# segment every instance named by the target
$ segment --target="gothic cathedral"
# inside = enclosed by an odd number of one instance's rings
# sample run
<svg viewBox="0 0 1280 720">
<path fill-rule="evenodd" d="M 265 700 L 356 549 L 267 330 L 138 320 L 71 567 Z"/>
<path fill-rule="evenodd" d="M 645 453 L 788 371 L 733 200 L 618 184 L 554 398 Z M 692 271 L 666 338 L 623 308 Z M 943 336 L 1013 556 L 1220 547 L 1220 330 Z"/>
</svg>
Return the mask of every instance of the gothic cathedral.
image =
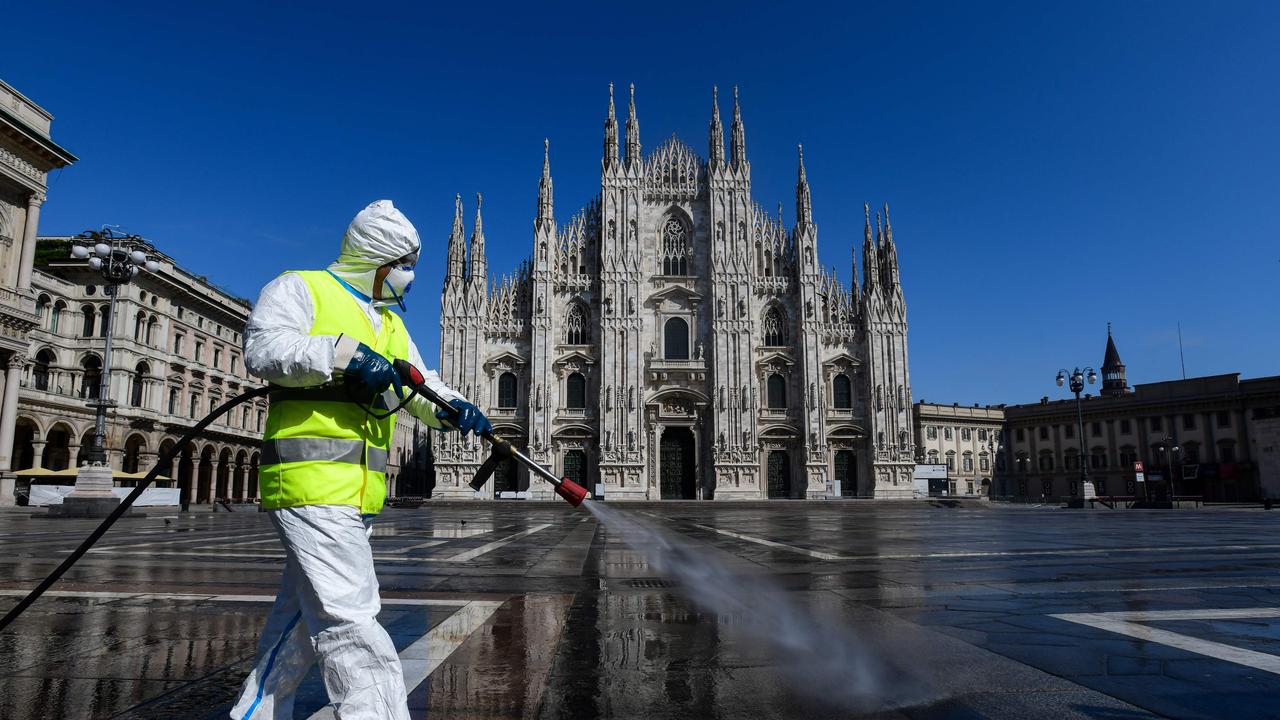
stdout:
<svg viewBox="0 0 1280 720">
<path fill-rule="evenodd" d="M 675 137 L 642 156 L 633 85 L 624 130 L 620 135 L 611 88 L 604 135 L 600 194 L 567 222 L 556 223 L 549 152 L 544 150 L 531 257 L 511 276 L 490 283 L 478 200 L 468 253 L 459 198 L 449 241 L 441 320 L 440 376 L 486 411 L 500 435 L 528 449 L 533 458 L 610 501 L 676 499 L 755 500 L 770 498 L 911 497 L 914 456 L 905 305 L 888 208 L 873 221 L 866 207 L 861 288 L 853 252 L 853 286 L 847 290 L 818 260 L 818 236 L 802 154 L 799 158 L 794 228 L 754 203 L 740 106 L 735 88 L 728 154 L 717 102 L 713 101 L 707 160 Z M 473 497 L 468 483 L 486 454 L 479 441 L 435 432 L 436 497 Z M 484 491 L 499 497 L 544 497 L 551 490 L 512 464 L 501 467 Z"/>
</svg>

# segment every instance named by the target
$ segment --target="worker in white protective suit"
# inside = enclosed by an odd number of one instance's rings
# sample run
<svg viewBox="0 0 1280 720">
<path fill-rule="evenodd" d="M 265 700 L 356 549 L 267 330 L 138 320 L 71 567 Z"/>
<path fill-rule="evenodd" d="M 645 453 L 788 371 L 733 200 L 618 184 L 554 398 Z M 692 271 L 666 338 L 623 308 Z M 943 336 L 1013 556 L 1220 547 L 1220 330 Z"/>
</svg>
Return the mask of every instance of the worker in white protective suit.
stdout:
<svg viewBox="0 0 1280 720">
<path fill-rule="evenodd" d="M 377 618 L 381 603 L 369 540 L 372 519 L 381 509 L 385 496 L 385 473 L 397 408 L 404 393 L 391 362 L 403 358 L 421 369 L 422 360 L 402 321 L 388 306 L 404 307 L 420 248 L 418 232 L 390 201 L 380 200 L 360 211 L 346 231 L 339 257 L 327 270 L 287 272 L 264 287 L 244 329 L 244 354 L 247 370 L 274 385 L 258 473 L 262 502 L 287 552 L 281 588 L 261 635 L 256 662 L 230 715 L 235 720 L 292 719 L 294 692 L 314 662 L 319 662 L 329 699 L 339 720 L 408 720 L 406 692 L 397 650 Z M 453 406 L 459 416 L 449 423 L 433 404 L 416 396 L 404 407 L 433 428 L 482 433 L 492 426 L 476 407 L 429 371 L 426 382 Z"/>
</svg>

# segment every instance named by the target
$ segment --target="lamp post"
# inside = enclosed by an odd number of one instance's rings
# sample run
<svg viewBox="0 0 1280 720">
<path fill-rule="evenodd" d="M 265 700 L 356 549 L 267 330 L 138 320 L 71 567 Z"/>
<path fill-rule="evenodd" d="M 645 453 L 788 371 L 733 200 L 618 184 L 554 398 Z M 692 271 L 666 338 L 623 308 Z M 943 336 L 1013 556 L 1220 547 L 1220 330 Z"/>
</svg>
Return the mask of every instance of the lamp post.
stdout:
<svg viewBox="0 0 1280 720">
<path fill-rule="evenodd" d="M 1077 430 L 1080 446 L 1079 463 L 1081 475 L 1081 485 L 1080 490 L 1082 498 L 1087 496 L 1088 479 L 1088 460 L 1085 447 L 1085 436 L 1083 422 L 1081 394 L 1084 389 L 1086 381 L 1090 384 L 1096 383 L 1097 379 L 1096 373 L 1090 366 L 1083 369 L 1077 367 L 1069 373 L 1064 369 L 1059 370 L 1056 377 L 1056 384 L 1061 388 L 1069 379 L 1069 388 L 1075 394 L 1077 409 L 1078 430 Z"/>
<path fill-rule="evenodd" d="M 120 286 L 126 285 L 141 271 L 156 272 L 160 265 L 150 255 L 155 249 L 140 236 L 122 233 L 106 226 L 100 231 L 86 231 L 75 237 L 76 242 L 71 249 L 71 258 L 83 261 L 89 269 L 100 274 L 104 281 L 104 292 L 110 299 L 106 324 L 107 330 L 98 396 L 89 400 L 88 406 L 95 408 L 95 432 L 87 463 L 77 473 L 75 490 L 67 495 L 56 514 L 71 517 L 102 517 L 109 513 L 119 502 L 112 492 L 113 478 L 106 451 L 106 430 L 107 410 L 117 404 L 110 398 L 111 359 L 117 296 Z"/>
<path fill-rule="evenodd" d="M 1175 453 L 1180 453 L 1181 449 L 1176 439 L 1167 435 L 1159 441 L 1158 450 L 1166 454 L 1166 468 L 1168 473 L 1169 493 L 1169 498 L 1172 505 L 1175 497 L 1174 472 L 1172 460 Z"/>
</svg>

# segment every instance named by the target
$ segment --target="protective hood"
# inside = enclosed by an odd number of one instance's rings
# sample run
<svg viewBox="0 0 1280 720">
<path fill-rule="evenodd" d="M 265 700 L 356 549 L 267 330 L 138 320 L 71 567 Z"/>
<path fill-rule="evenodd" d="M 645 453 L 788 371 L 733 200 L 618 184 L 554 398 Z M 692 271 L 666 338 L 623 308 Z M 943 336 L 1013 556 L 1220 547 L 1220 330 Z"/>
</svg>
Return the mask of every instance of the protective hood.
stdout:
<svg viewBox="0 0 1280 720">
<path fill-rule="evenodd" d="M 420 242 L 418 232 L 406 217 L 388 200 L 379 200 L 370 204 L 356 215 L 346 231 L 339 257 L 328 269 L 358 292 L 372 298 L 375 273 L 381 266 L 419 250 Z M 372 304 L 379 306 L 397 304 L 396 298 L 375 299 Z"/>
</svg>

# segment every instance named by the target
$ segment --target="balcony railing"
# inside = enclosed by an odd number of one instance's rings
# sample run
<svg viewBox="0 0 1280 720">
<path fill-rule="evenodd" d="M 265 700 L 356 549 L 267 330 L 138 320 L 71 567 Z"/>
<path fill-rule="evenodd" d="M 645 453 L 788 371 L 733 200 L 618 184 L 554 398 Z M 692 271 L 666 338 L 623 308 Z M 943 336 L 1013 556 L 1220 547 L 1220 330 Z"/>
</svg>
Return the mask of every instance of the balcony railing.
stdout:
<svg viewBox="0 0 1280 720">
<path fill-rule="evenodd" d="M 7 311 L 20 317 L 29 322 L 38 324 L 39 318 L 36 312 L 34 298 L 11 289 L 0 287 L 0 305 Z"/>
</svg>

